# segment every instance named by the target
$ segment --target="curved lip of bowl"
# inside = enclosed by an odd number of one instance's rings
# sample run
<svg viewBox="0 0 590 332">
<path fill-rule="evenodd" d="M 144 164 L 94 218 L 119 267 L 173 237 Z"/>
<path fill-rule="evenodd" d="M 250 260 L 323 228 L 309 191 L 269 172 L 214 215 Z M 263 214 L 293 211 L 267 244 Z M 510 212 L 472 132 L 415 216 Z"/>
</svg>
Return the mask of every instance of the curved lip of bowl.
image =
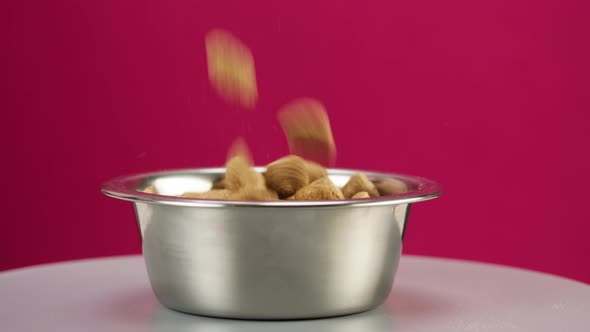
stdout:
<svg viewBox="0 0 590 332">
<path fill-rule="evenodd" d="M 438 183 L 422 177 L 392 173 L 386 173 L 347 169 L 328 169 L 328 175 L 343 175 L 347 176 L 362 172 L 369 177 L 384 178 L 392 177 L 414 185 L 418 188 L 403 194 L 391 195 L 362 199 L 351 199 L 327 201 L 247 201 L 200 199 L 154 194 L 144 192 L 136 190 L 138 184 L 150 178 L 157 178 L 163 176 L 191 174 L 225 174 L 225 168 L 221 167 L 205 168 L 183 169 L 137 174 L 114 178 L 104 183 L 101 190 L 107 196 L 132 202 L 189 207 L 300 207 L 372 206 L 403 204 L 418 202 L 436 198 L 442 194 L 442 188 Z M 261 172 L 265 171 L 265 167 L 254 167 L 257 171 Z"/>
</svg>

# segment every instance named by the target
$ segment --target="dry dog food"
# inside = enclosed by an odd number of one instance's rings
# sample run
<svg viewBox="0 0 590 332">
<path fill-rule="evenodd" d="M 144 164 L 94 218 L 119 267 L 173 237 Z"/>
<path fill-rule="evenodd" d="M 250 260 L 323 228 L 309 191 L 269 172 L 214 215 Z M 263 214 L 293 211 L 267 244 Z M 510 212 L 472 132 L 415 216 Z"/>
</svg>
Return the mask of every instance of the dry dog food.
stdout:
<svg viewBox="0 0 590 332">
<path fill-rule="evenodd" d="M 326 169 L 316 163 L 308 161 L 296 155 L 289 155 L 279 159 L 267 165 L 265 172 L 261 174 L 254 169 L 246 151 L 241 149 L 240 154 L 230 155 L 229 159 L 226 164 L 226 173 L 223 178 L 213 183 L 212 189 L 206 192 L 184 192 L 181 197 L 200 199 L 233 200 L 263 201 L 284 200 L 314 201 L 323 200 L 363 199 L 385 195 L 398 194 L 407 191 L 405 183 L 396 179 L 386 179 L 375 184 L 362 173 L 354 174 L 341 190 L 328 178 Z M 149 186 L 144 192 L 156 193 L 154 186 Z"/>
<path fill-rule="evenodd" d="M 299 98 L 288 103 L 279 110 L 277 117 L 286 137 L 291 154 L 268 164 L 263 174 L 257 172 L 253 167 L 253 158 L 244 140 L 239 137 L 230 147 L 226 164 L 226 172 L 223 178 L 213 183 L 211 189 L 206 192 L 185 192 L 180 197 L 200 199 L 265 201 L 280 200 L 325 200 L 364 199 L 386 195 L 400 194 L 409 190 L 404 182 L 393 178 L 384 179 L 374 183 L 363 173 L 354 174 L 342 188 L 338 188 L 330 179 L 323 165 L 332 166 L 336 158 L 336 149 L 328 116 L 324 106 L 318 101 L 312 98 Z M 216 29 L 207 33 L 205 40 L 209 79 L 212 85 L 223 98 L 229 102 L 236 103 L 246 108 L 254 108 L 258 95 L 253 56 L 249 49 L 236 37 L 227 31 Z M 145 193 L 157 194 L 156 188 L 152 185 L 144 189 Z"/>
<path fill-rule="evenodd" d="M 317 100 L 310 98 L 300 98 L 289 103 L 279 110 L 278 115 L 278 119 L 287 138 L 289 148 L 292 154 L 300 156 L 305 159 L 325 165 L 333 165 L 336 158 L 336 149 L 327 112 L 322 104 Z"/>
<path fill-rule="evenodd" d="M 205 45 L 209 79 L 212 85 L 222 98 L 231 103 L 236 103 L 246 108 L 253 108 L 256 104 L 258 97 L 254 60 L 250 49 L 235 36 L 229 32 L 220 29 L 216 29 L 207 33 L 205 37 Z"/>
</svg>

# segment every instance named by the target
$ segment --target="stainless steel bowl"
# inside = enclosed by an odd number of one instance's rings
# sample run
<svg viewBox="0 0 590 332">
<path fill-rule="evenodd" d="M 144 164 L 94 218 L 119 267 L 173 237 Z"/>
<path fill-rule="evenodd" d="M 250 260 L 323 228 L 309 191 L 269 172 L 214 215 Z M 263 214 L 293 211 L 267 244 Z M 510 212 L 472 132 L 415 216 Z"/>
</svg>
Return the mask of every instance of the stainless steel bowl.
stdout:
<svg viewBox="0 0 590 332">
<path fill-rule="evenodd" d="M 162 304 L 178 311 L 208 316 L 249 319 L 297 319 L 336 316 L 366 311 L 383 303 L 390 291 L 401 253 L 402 242 L 411 204 L 437 197 L 441 192 L 438 184 L 423 178 L 400 175 L 364 172 L 371 180 L 394 177 L 408 184 L 409 192 L 399 195 L 359 200 L 323 201 L 279 201 L 257 202 L 208 200 L 173 197 L 187 191 L 205 191 L 226 172 L 224 168 L 208 168 L 135 175 L 113 179 L 103 185 L 103 192 L 109 196 L 133 202 L 141 236 L 146 267 L 153 290 Z M 331 169 L 328 174 L 336 185 L 343 186 L 356 171 Z M 153 184 L 161 195 L 146 193 L 139 191 Z"/>
</svg>

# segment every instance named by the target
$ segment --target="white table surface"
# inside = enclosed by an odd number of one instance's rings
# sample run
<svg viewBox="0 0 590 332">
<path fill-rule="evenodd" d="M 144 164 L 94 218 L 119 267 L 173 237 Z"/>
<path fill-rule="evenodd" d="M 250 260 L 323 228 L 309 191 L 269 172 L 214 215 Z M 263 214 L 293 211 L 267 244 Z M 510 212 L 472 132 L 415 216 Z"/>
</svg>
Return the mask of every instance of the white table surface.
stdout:
<svg viewBox="0 0 590 332">
<path fill-rule="evenodd" d="M 237 331 L 314 331 L 362 332 L 419 331 L 453 332 L 468 331 L 551 331 L 590 332 L 590 285 L 540 273 L 486 264 L 405 255 L 402 259 L 393 290 L 385 305 L 365 313 L 338 318 L 301 321 L 263 322 L 207 318 L 175 312 L 159 305 L 150 288 L 141 256 L 129 256 L 78 261 L 38 266 L 0 273 L 0 332 L 38 331 L 48 332 L 95 331 L 163 331 L 167 332 L 190 331 L 232 332 Z"/>
</svg>

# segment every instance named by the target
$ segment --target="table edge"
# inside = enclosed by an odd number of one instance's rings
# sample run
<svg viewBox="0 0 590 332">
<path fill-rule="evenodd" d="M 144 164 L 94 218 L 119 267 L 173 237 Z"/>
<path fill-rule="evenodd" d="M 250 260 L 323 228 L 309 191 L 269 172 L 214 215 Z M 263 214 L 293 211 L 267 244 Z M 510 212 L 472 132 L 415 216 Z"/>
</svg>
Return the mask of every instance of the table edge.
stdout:
<svg viewBox="0 0 590 332">
<path fill-rule="evenodd" d="M 520 272 L 529 273 L 575 283 L 590 288 L 590 284 L 586 283 L 582 281 L 563 276 L 545 272 L 521 267 L 489 262 L 479 261 L 467 259 L 438 256 L 407 254 L 401 255 L 401 262 L 409 259 L 415 261 L 440 261 L 438 262 L 486 266 L 494 268 L 522 271 Z M 118 255 L 91 257 L 79 259 L 75 259 L 52 262 L 31 265 L 0 271 L 0 277 L 13 274 L 26 273 L 34 270 L 55 267 L 88 263 L 106 260 L 112 261 L 116 260 L 135 259 L 142 258 L 142 254 L 127 254 L 123 255 Z"/>
</svg>

